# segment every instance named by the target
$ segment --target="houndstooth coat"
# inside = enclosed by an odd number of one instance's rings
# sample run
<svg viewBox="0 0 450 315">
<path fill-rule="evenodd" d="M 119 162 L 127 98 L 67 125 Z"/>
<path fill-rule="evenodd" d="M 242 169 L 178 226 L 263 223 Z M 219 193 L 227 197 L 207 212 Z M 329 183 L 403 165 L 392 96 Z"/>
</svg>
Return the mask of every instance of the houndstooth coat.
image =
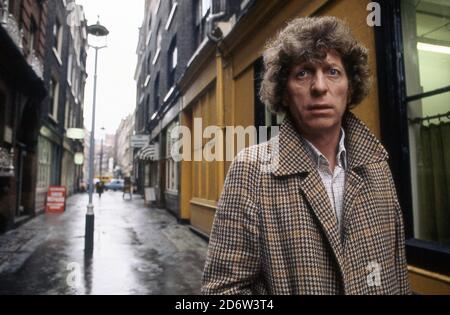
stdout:
<svg viewBox="0 0 450 315">
<path fill-rule="evenodd" d="M 348 164 L 346 180 L 342 234 L 338 229 L 337 220 L 322 182 L 291 119 L 287 117 L 280 127 L 279 135 L 268 142 L 245 149 L 236 158 L 230 167 L 214 220 L 202 281 L 202 293 L 207 294 L 410 294 L 405 253 L 403 219 L 391 173 L 387 162 L 388 154 L 368 128 L 351 113 L 347 112 L 343 118 Z"/>
</svg>

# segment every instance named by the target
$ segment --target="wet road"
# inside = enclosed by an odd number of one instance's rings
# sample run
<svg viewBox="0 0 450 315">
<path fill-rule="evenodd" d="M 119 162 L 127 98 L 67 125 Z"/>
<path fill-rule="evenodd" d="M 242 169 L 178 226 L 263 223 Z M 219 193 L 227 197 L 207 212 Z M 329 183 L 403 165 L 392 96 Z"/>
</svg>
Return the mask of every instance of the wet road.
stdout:
<svg viewBox="0 0 450 315">
<path fill-rule="evenodd" d="M 47 214 L 41 215 L 17 229 L 0 236 L 0 294 L 178 294 L 199 294 L 201 277 L 207 248 L 207 243 L 189 230 L 188 226 L 178 224 L 175 218 L 164 209 L 145 208 L 142 197 L 135 195 L 133 201 L 123 201 L 121 193 L 107 192 L 100 199 L 94 195 L 95 219 L 94 250 L 92 259 L 84 259 L 84 235 L 86 206 L 88 202 L 87 193 L 69 198 L 66 212 L 62 214 Z"/>
</svg>

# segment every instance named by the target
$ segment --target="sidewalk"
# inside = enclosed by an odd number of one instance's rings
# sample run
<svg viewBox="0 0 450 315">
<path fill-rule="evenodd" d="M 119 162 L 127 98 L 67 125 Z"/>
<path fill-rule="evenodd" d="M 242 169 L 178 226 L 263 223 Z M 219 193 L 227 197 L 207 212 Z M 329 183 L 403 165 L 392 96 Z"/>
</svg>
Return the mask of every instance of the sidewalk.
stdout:
<svg viewBox="0 0 450 315">
<path fill-rule="evenodd" d="M 92 260 L 84 261 L 84 237 L 86 206 L 88 202 L 87 194 L 75 195 L 68 200 L 66 213 L 60 214 L 43 214 L 26 223 L 18 228 L 0 236 L 0 294 L 199 294 L 201 277 L 208 243 L 189 230 L 188 226 L 177 224 L 176 219 L 165 210 L 145 207 L 142 198 L 137 195 L 133 195 L 133 201 L 123 200 L 120 192 L 105 192 L 100 200 L 97 194 L 94 198 L 95 223 L 94 252 Z"/>
</svg>

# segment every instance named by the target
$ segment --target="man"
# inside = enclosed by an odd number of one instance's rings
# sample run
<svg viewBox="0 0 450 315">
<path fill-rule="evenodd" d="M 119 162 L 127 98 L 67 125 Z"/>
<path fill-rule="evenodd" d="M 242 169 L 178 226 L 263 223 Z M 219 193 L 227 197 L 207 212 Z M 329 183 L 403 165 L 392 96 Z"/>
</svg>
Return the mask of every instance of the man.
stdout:
<svg viewBox="0 0 450 315">
<path fill-rule="evenodd" d="M 406 263 L 402 215 L 388 163 L 388 154 L 373 134 L 348 110 L 361 102 L 369 92 L 370 80 L 366 49 L 354 39 L 348 27 L 335 17 L 312 18 L 300 18 L 293 21 L 269 43 L 264 54 L 265 73 L 261 89 L 262 100 L 274 111 L 287 113 L 278 136 L 268 142 L 242 151 L 230 167 L 213 224 L 203 278 L 202 292 L 206 294 L 410 294 Z M 269 163 L 266 157 L 262 152 L 269 152 Z"/>
</svg>

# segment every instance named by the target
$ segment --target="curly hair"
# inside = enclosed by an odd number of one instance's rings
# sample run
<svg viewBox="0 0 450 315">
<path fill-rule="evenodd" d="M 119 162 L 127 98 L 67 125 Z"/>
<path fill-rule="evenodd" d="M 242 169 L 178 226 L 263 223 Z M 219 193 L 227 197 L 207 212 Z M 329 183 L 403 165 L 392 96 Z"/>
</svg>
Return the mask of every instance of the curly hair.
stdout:
<svg viewBox="0 0 450 315">
<path fill-rule="evenodd" d="M 297 64 L 304 61 L 320 61 L 325 59 L 328 51 L 335 50 L 341 57 L 349 82 L 350 97 L 349 108 L 353 108 L 361 102 L 369 92 L 371 83 L 368 61 L 368 50 L 354 38 L 348 26 L 338 18 L 329 16 L 315 17 L 297 18 L 289 22 L 287 26 L 279 32 L 277 36 L 266 44 L 265 50 L 263 55 L 265 72 L 261 83 L 260 94 L 261 101 L 270 109 L 275 112 L 283 112 L 287 110 L 283 104 L 283 96 L 290 71 Z"/>
</svg>

